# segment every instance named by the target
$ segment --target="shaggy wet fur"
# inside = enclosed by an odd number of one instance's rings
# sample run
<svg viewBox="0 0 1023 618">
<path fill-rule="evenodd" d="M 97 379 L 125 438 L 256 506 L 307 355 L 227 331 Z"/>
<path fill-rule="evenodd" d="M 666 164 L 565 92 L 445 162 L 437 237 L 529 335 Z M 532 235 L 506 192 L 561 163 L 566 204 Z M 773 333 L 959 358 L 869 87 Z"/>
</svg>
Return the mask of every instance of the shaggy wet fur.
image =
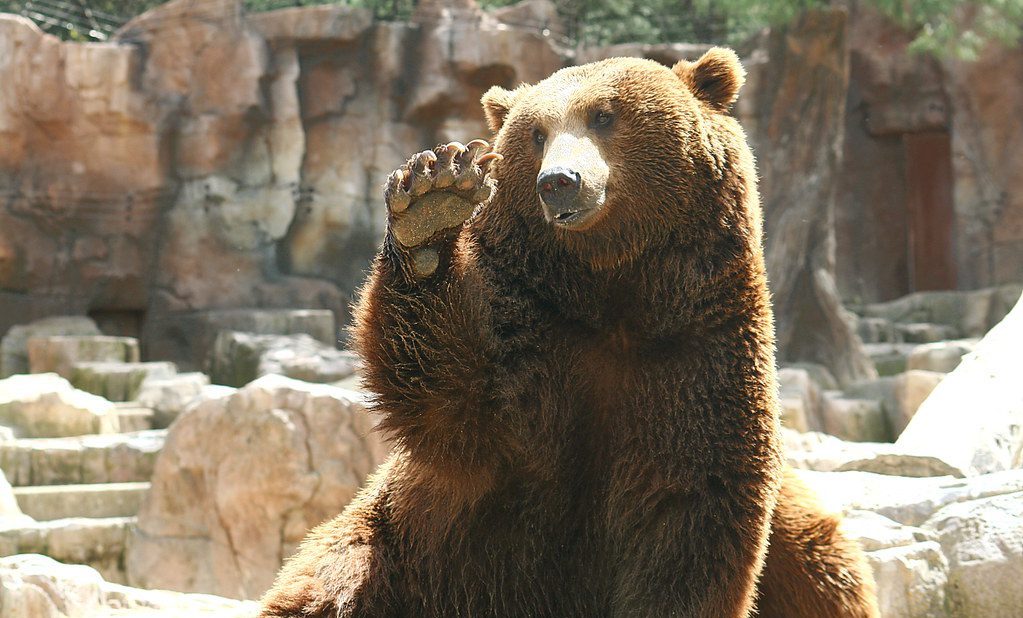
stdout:
<svg viewBox="0 0 1023 618">
<path fill-rule="evenodd" d="M 497 193 L 458 234 L 438 240 L 439 266 L 429 277 L 416 278 L 406 253 L 389 234 L 358 305 L 356 333 L 369 391 L 398 447 L 344 514 L 314 530 L 264 599 L 264 617 L 746 617 L 754 614 L 759 576 L 761 617 L 876 617 L 871 578 L 858 549 L 838 535 L 835 523 L 790 478 L 784 482 L 778 433 L 772 319 L 761 245 L 761 225 L 752 158 L 739 125 L 724 113 L 741 86 L 742 72 L 733 53 L 715 49 L 699 61 L 667 69 L 648 60 L 616 59 L 560 71 L 538 85 L 488 92 L 483 102 L 503 160 L 494 165 Z M 599 108 L 614 114 L 611 129 L 594 137 L 609 165 L 605 207 L 584 231 L 557 229 L 542 217 L 535 187 L 544 149 L 534 136 L 572 115 L 585 118 Z M 762 576 L 773 512 L 774 534 Z"/>
</svg>

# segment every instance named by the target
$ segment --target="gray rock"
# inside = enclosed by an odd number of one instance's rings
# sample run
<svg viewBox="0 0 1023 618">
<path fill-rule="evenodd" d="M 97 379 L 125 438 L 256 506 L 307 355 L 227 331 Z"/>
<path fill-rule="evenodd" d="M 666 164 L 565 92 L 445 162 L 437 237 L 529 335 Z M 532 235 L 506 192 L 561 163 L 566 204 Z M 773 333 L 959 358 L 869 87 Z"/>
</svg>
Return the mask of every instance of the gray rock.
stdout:
<svg viewBox="0 0 1023 618">
<path fill-rule="evenodd" d="M 1023 470 L 1015 470 L 959 479 L 949 477 L 915 478 L 882 475 L 865 472 L 819 472 L 799 469 L 798 473 L 818 495 L 824 505 L 833 510 L 843 512 L 858 510 L 872 511 L 905 525 L 919 526 L 940 509 L 950 504 L 1023 491 Z"/>
<path fill-rule="evenodd" d="M 869 399 L 854 399 L 838 396 L 832 392 L 825 395 L 823 399 L 822 416 L 824 432 L 845 440 L 861 442 L 882 442 L 891 440 L 887 420 L 881 402 Z"/>
<path fill-rule="evenodd" d="M 1020 302 L 977 346 L 974 352 L 966 356 L 960 365 L 936 387 L 899 437 L 896 443 L 906 453 L 934 456 L 953 465 L 964 475 L 974 475 L 1016 468 L 1023 466 L 1023 396 L 1020 345 L 1023 340 L 1023 302 Z"/>
<path fill-rule="evenodd" d="M 42 373 L 53 372 L 71 380 L 74 364 L 84 362 L 110 362 L 133 363 L 139 362 L 139 345 L 136 339 L 128 337 L 86 336 L 55 336 L 53 337 L 37 337 L 28 340 L 28 348 L 29 368 L 31 373 Z"/>
<path fill-rule="evenodd" d="M 205 595 L 192 595 L 156 590 L 139 590 L 105 581 L 100 573 L 88 566 L 63 564 L 45 556 L 35 555 L 17 555 L 0 559 L 0 607 L 5 618 L 56 618 L 102 616 L 145 616 L 149 618 L 179 618 L 183 616 L 217 618 L 254 618 L 258 612 L 258 604 L 251 601 L 237 601 Z"/>
<path fill-rule="evenodd" d="M 208 361 L 212 382 L 239 388 L 263 375 L 276 374 L 311 382 L 324 383 L 336 382 L 354 374 L 357 366 L 357 359 L 353 353 L 337 350 L 306 335 L 279 336 L 232 332 L 222 332 L 217 339 Z"/>
<path fill-rule="evenodd" d="M 126 402 L 136 400 L 143 382 L 149 379 L 169 379 L 177 373 L 176 365 L 169 362 L 126 363 L 122 362 L 78 362 L 73 365 L 70 380 L 75 387 L 116 402 Z"/>
<path fill-rule="evenodd" d="M 934 541 L 924 541 L 909 545 L 892 547 L 866 553 L 873 570 L 877 587 L 879 608 L 884 618 L 951 618 L 945 608 L 946 585 L 948 580 L 947 562 L 938 543 Z"/>
<path fill-rule="evenodd" d="M 922 527 L 937 536 L 948 562 L 948 602 L 952 616 L 966 618 L 981 616 L 988 618 L 1017 618 L 1023 608 L 1023 499 L 1023 491 L 949 505 L 934 514 Z"/>
<path fill-rule="evenodd" d="M 204 388 L 210 385 L 209 377 L 204 374 L 196 372 L 191 372 L 160 379 L 147 378 L 141 385 L 137 398 L 140 404 L 150 408 L 154 411 L 153 424 L 155 428 L 166 428 L 190 405 L 203 399 Z"/>
<path fill-rule="evenodd" d="M 73 388 L 67 380 L 55 374 L 35 374 L 31 375 L 16 375 L 0 381 L 0 423 L 11 427 L 18 437 L 33 438 L 59 437 L 105 433 L 115 433 L 120 431 L 119 421 L 114 404 L 105 399 Z"/>
<path fill-rule="evenodd" d="M 910 343 L 925 343 L 936 342 L 944 340 L 953 339 L 957 336 L 957 329 L 952 326 L 942 324 L 924 323 L 909 323 L 907 324 L 896 324 L 895 327 L 899 332 L 903 341 Z"/>
<path fill-rule="evenodd" d="M 151 477 L 156 458 L 166 439 L 166 430 L 153 430 L 134 433 L 121 433 L 62 438 L 38 439 L 21 439 L 0 445 L 0 466 L 7 474 L 11 483 L 17 486 L 113 483 L 148 481 Z"/>
<path fill-rule="evenodd" d="M 907 360 L 907 368 L 911 370 L 917 369 L 935 372 L 950 373 L 960 364 L 963 356 L 973 351 L 979 341 L 974 339 L 963 339 L 965 340 L 944 341 L 920 345 L 913 349 Z"/>
<path fill-rule="evenodd" d="M 0 378 L 5 378 L 15 374 L 29 373 L 28 340 L 34 338 L 63 335 L 101 335 L 100 330 L 92 320 L 84 316 L 55 316 L 34 321 L 30 323 L 11 327 L 0 342 Z"/>
<path fill-rule="evenodd" d="M 896 446 L 890 443 L 848 442 L 827 434 L 814 432 L 800 433 L 784 428 L 782 432 L 789 464 L 795 468 L 824 472 L 835 471 L 861 471 L 887 475 L 911 477 L 929 477 L 954 475 L 956 469 L 939 459 L 902 453 Z"/>
<path fill-rule="evenodd" d="M 924 402 L 934 391 L 945 377 L 943 373 L 913 369 L 897 375 L 893 379 L 891 397 L 885 400 L 885 410 L 892 438 L 898 438 L 917 413 Z"/>
</svg>

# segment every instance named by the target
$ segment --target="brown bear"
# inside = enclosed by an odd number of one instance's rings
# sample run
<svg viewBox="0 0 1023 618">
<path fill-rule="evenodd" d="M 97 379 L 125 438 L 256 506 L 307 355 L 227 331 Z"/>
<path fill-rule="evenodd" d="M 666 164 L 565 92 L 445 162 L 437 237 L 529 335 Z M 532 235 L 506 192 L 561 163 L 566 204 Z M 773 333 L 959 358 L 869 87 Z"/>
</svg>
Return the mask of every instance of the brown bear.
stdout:
<svg viewBox="0 0 1023 618">
<path fill-rule="evenodd" d="M 856 618 L 877 616 L 872 580 L 861 553 L 783 467 L 778 431 L 772 316 L 762 256 L 761 222 L 752 156 L 738 123 L 726 114 L 744 78 L 735 53 L 715 48 L 695 62 L 681 62 L 671 69 L 644 59 L 615 59 L 561 70 L 542 82 L 510 91 L 493 87 L 482 101 L 496 140 L 494 153 L 482 140 L 422 152 L 393 174 L 385 191 L 390 227 L 356 311 L 356 346 L 365 361 L 365 384 L 396 446 L 393 455 L 340 517 L 313 530 L 262 601 L 264 617 L 701 617 Z"/>
</svg>

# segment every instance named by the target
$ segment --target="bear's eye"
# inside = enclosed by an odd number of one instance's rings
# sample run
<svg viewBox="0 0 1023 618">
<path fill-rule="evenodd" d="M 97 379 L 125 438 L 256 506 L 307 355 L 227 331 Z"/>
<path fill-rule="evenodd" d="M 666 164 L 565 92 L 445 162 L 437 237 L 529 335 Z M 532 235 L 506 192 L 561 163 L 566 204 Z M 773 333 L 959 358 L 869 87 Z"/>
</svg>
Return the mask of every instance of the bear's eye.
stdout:
<svg viewBox="0 0 1023 618">
<path fill-rule="evenodd" d="M 593 117 L 592 123 L 594 127 L 602 128 L 610 125 L 613 119 L 612 114 L 605 111 L 597 111 Z"/>
<path fill-rule="evenodd" d="M 533 140 L 536 145 L 541 146 L 546 142 L 546 135 L 539 129 L 533 129 Z"/>
</svg>

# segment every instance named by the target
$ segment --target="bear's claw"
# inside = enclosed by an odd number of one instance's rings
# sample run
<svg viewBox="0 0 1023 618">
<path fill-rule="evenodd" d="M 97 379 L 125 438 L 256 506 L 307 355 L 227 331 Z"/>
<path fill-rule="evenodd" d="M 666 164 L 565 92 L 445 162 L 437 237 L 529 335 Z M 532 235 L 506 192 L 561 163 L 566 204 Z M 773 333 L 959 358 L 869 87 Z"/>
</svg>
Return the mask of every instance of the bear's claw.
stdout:
<svg viewBox="0 0 1023 618">
<path fill-rule="evenodd" d="M 474 140 L 466 144 L 454 142 L 414 155 L 403 167 L 390 174 L 385 190 L 385 201 L 388 208 L 390 232 L 400 246 L 411 253 L 411 264 L 418 277 L 424 277 L 433 273 L 439 263 L 437 249 L 424 247 L 438 237 L 454 238 L 454 233 L 472 214 L 478 205 L 491 197 L 495 183 L 486 175 L 491 162 L 502 159 L 500 154 L 489 152 L 491 146 L 484 140 Z"/>
</svg>

